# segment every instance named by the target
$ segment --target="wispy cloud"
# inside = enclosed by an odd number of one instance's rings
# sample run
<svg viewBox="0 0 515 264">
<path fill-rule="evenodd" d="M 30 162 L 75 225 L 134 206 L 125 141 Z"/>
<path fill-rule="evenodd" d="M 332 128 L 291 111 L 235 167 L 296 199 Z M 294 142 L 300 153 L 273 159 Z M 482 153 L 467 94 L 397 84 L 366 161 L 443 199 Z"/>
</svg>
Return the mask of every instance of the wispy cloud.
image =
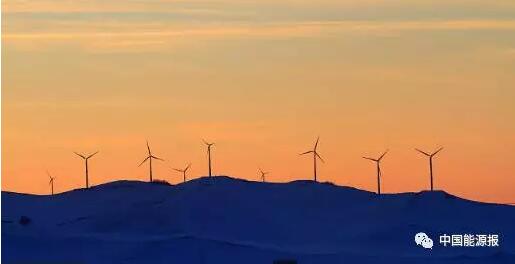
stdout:
<svg viewBox="0 0 515 264">
<path fill-rule="evenodd" d="M 124 37 L 142 37 L 163 36 L 167 37 L 182 36 L 223 36 L 230 35 L 253 36 L 306 36 L 333 30 L 356 32 L 420 31 L 429 30 L 515 30 L 515 20 L 448 20 L 444 21 L 317 21 L 282 23 L 238 24 L 210 24 L 199 26 L 185 24 L 176 26 L 172 25 L 151 23 L 135 31 L 131 30 L 139 25 L 131 23 L 105 23 L 100 27 L 93 24 L 84 24 L 75 31 L 61 32 L 51 30 L 31 32 L 8 32 L 3 35 L 3 39 L 7 40 L 20 39 L 64 39 L 87 38 Z M 116 31 L 103 30 L 108 29 L 116 29 Z"/>
<path fill-rule="evenodd" d="M 25 12 L 30 13 L 41 12 L 66 13 L 89 12 L 149 12 L 156 11 L 160 12 L 165 10 L 168 11 L 201 12 L 210 12 L 210 9 L 202 8 L 193 8 L 192 5 L 199 6 L 205 6 L 210 1 L 197 1 L 193 0 L 189 1 L 173 0 L 151 0 L 147 1 L 133 0 L 76 0 L 72 1 L 62 0 L 40 0 L 36 1 L 18 0 L 6 0 L 2 2 L 3 12 L 12 13 L 18 13 Z M 192 8 L 181 8 L 181 6 L 189 6 Z"/>
<path fill-rule="evenodd" d="M 27 49 L 43 49 L 56 45 L 70 45 L 92 52 L 164 51 L 190 42 L 218 39 L 277 39 L 343 36 L 347 34 L 361 34 L 384 37 L 397 36 L 406 32 L 457 31 L 515 31 L 515 20 L 492 17 L 473 16 L 469 19 L 465 16 L 435 19 L 420 16 L 428 12 L 410 12 L 411 8 L 433 11 L 435 4 L 446 13 L 456 14 L 454 10 L 461 10 L 465 13 L 478 14 L 478 10 L 487 7 L 482 0 L 457 0 L 453 1 L 435 0 L 410 1 L 406 0 L 325 0 L 316 1 L 302 0 L 293 0 L 285 2 L 269 0 L 77 0 L 40 0 L 36 1 L 18 0 L 7 0 L 2 2 L 4 19 L 2 39 L 8 47 Z M 508 0 L 493 0 L 488 3 L 488 8 L 495 8 L 501 13 L 507 10 L 515 10 L 515 2 Z"/>
<path fill-rule="evenodd" d="M 222 38 L 282 38 L 309 37 L 349 33 L 378 35 L 399 34 L 406 31 L 459 31 L 482 30 L 506 30 L 511 31 L 515 30 L 515 20 L 452 20 L 448 21 L 321 21 L 278 23 L 246 24 L 208 24 L 199 26 L 192 24 L 175 25 L 169 24 L 148 24 L 144 26 L 138 26 L 132 23 L 123 23 L 105 24 L 101 26 L 96 26 L 85 24 L 79 25 L 75 28 L 68 28 L 64 31 L 53 31 L 49 29 L 35 32 L 8 32 L 3 34 L 2 39 L 8 44 L 16 45 L 23 41 L 33 45 L 56 42 L 64 42 L 77 43 L 89 50 L 102 49 L 102 50 L 139 49 L 162 47 L 187 39 L 192 40 Z"/>
<path fill-rule="evenodd" d="M 421 0 L 417 1 L 403 0 L 320 0 L 316 1 L 306 0 L 292 0 L 286 1 L 264 0 L 149 0 L 145 1 L 141 0 L 76 0 L 72 1 L 64 0 L 40 0 L 36 1 L 18 0 L 4 0 L 2 4 L 4 12 L 119 12 L 142 11 L 165 11 L 169 8 L 184 7 L 195 7 L 199 10 L 211 10 L 211 8 L 233 6 L 254 7 L 258 6 L 265 7 L 282 7 L 286 6 L 295 7 L 307 7 L 362 8 L 366 7 L 383 8 L 387 7 L 394 8 L 401 6 L 408 7 L 425 7 L 438 6 L 443 9 L 451 7 L 474 7 L 478 8 L 485 7 L 511 8 L 515 7 L 515 3 L 511 0 L 491 0 L 487 2 L 483 0 Z"/>
</svg>

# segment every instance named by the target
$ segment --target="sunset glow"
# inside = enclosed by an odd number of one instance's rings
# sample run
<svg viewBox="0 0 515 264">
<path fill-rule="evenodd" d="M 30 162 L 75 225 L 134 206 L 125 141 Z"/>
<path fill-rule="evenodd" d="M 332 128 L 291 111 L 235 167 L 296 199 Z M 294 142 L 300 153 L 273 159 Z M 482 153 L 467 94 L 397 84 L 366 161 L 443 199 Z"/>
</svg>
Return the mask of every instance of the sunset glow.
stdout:
<svg viewBox="0 0 515 264">
<path fill-rule="evenodd" d="M 260 168 L 269 173 L 266 180 L 278 182 L 312 178 L 312 158 L 298 154 L 309 150 L 320 135 L 319 152 L 326 162 L 319 164 L 318 180 L 376 191 L 375 165 L 361 156 L 375 157 L 390 149 L 382 164 L 382 193 L 421 191 L 429 188 L 428 161 L 414 147 L 431 152 L 443 146 L 444 150 L 435 157 L 435 188 L 471 199 L 515 204 L 515 2 L 510 0 L 481 1 L 333 0 L 314 1 L 298 0 L 284 2 L 249 0 L 183 1 L 179 0 L 129 1 L 108 0 L 68 1 L 49 0 L 37 1 L 2 1 L 2 67 L 2 190 L 42 194 L 49 194 L 47 170 L 55 177 L 54 189 L 57 193 L 85 186 L 83 161 L 72 152 L 99 153 L 90 160 L 90 185 L 117 180 L 148 180 L 147 165 L 138 166 L 147 155 L 146 140 L 150 143 L 153 153 L 165 161 L 154 161 L 154 178 L 176 183 L 182 182 L 183 175 L 171 168 L 184 168 L 191 162 L 190 179 L 207 175 L 207 154 L 203 139 L 217 143 L 212 148 L 214 174 L 261 181 Z"/>
</svg>

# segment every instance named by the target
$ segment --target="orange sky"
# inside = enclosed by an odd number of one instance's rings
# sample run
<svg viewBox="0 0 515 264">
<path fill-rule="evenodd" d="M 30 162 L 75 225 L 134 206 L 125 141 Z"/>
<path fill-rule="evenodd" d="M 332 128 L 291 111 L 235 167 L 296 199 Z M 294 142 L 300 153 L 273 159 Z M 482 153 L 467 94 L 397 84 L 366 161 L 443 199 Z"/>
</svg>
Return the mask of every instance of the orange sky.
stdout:
<svg viewBox="0 0 515 264">
<path fill-rule="evenodd" d="M 280 182 L 312 178 L 312 159 L 297 154 L 309 150 L 317 136 L 321 138 L 319 150 L 327 163 L 320 165 L 319 180 L 376 191 L 375 166 L 360 157 L 378 155 L 387 148 L 391 150 L 383 164 L 383 192 L 418 191 L 429 188 L 427 159 L 414 151 L 415 147 L 431 151 L 442 145 L 446 148 L 435 160 L 435 187 L 475 200 L 515 203 L 515 106 L 515 5 L 510 1 L 493 1 L 486 6 L 480 1 L 378 1 L 325 1 L 315 4 L 300 0 L 279 4 L 274 1 L 154 1 L 146 4 L 140 1 L 84 1 L 63 3 L 55 0 L 32 2 L 3 0 L 2 73 L 2 190 L 43 194 L 49 192 L 47 169 L 56 177 L 56 191 L 60 192 L 84 186 L 83 163 L 73 152 L 101 152 L 90 161 L 90 181 L 93 185 L 120 179 L 147 180 L 148 168 L 137 166 L 146 156 L 145 139 L 149 140 L 156 155 L 166 162 L 155 162 L 155 177 L 175 183 L 181 180 L 181 175 L 169 169 L 192 163 L 191 178 L 207 174 L 207 160 L 202 138 L 216 142 L 213 152 L 214 173 L 252 180 L 259 180 L 258 167 L 271 172 L 268 180 Z"/>
</svg>

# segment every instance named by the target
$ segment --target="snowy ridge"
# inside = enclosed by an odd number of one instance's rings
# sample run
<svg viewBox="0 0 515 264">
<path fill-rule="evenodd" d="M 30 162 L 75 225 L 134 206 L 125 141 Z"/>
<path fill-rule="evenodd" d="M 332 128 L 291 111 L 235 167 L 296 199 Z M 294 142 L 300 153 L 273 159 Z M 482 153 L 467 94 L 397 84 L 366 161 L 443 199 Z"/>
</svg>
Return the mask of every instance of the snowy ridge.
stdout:
<svg viewBox="0 0 515 264">
<path fill-rule="evenodd" d="M 515 263 L 515 206 L 488 204 L 466 200 L 441 191 L 378 195 L 353 188 L 309 181 L 296 181 L 288 183 L 260 183 L 226 177 L 204 178 L 177 185 L 168 185 L 131 181 L 120 181 L 99 185 L 86 190 L 79 189 L 52 196 L 41 196 L 2 192 L 2 240 L 6 253 L 2 254 L 2 261 L 59 260 L 78 260 L 88 263 L 147 263 L 149 255 L 154 263 L 167 263 L 174 260 L 184 263 L 270 263 L 277 258 L 292 257 L 304 263 L 374 263 L 378 260 L 394 263 L 409 263 L 416 259 L 418 263 L 486 263 Z M 428 233 L 438 244 L 438 234 L 501 234 L 500 247 L 472 249 L 436 247 L 430 252 L 415 246 L 412 235 L 420 231 Z M 17 222 L 22 215 L 31 219 L 30 224 L 22 225 Z M 85 249 L 95 252 L 97 257 L 85 254 Z M 68 248 L 63 253 L 61 247 Z"/>
</svg>

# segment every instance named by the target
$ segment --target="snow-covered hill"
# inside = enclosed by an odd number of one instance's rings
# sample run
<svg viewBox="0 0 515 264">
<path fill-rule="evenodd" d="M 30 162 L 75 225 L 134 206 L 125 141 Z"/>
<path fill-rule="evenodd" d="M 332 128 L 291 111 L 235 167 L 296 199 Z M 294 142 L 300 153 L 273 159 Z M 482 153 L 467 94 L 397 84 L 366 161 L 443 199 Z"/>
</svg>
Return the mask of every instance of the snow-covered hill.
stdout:
<svg viewBox="0 0 515 264">
<path fill-rule="evenodd" d="M 289 183 L 266 183 L 252 182 L 225 177 L 196 179 L 176 186 L 129 181 L 120 181 L 97 186 L 87 190 L 81 189 L 53 196 L 41 196 L 2 192 L 2 263 L 234 263 L 271 263 L 279 259 L 294 259 L 302 263 L 515 263 L 515 206 L 478 203 L 462 199 L 440 191 L 428 192 L 378 195 L 352 188 L 308 181 L 297 181 Z M 445 247 L 439 243 L 439 236 L 445 234 L 496 234 L 500 235 L 498 247 Z M 421 231 L 427 233 L 436 243 L 432 250 L 416 246 L 413 235 Z"/>
</svg>

